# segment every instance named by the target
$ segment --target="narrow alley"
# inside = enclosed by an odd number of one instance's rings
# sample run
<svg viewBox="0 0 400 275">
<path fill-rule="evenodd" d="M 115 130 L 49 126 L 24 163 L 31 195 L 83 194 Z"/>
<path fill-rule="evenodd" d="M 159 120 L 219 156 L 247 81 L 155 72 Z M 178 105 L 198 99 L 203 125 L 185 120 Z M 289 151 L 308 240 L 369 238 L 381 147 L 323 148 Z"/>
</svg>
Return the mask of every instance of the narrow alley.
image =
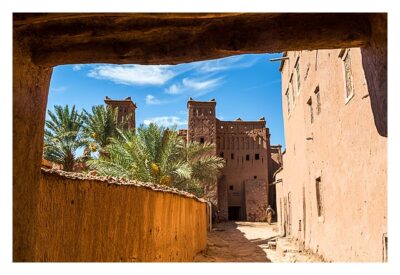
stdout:
<svg viewBox="0 0 400 275">
<path fill-rule="evenodd" d="M 284 237 L 280 237 L 275 223 L 270 225 L 264 222 L 241 222 L 230 222 L 220 223 L 214 226 L 213 230 L 209 232 L 207 249 L 195 257 L 195 262 L 322 262 L 323 260 L 318 256 L 301 250 L 297 244 L 292 240 Z"/>
</svg>

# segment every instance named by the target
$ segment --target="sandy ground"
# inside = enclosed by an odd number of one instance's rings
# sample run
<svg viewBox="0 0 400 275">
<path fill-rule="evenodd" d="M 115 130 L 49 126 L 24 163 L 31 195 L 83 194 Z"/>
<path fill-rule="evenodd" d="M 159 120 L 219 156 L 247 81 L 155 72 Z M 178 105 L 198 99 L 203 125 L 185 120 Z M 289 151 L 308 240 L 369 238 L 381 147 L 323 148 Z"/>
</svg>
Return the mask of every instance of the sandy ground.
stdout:
<svg viewBox="0 0 400 275">
<path fill-rule="evenodd" d="M 227 222 L 217 224 L 208 235 L 208 246 L 206 250 L 196 256 L 195 262 L 321 262 L 322 260 L 316 255 L 299 250 L 297 245 L 292 240 L 285 238 L 280 238 L 275 224 L 270 225 L 260 222 Z M 277 249 L 269 247 L 268 242 L 276 242 L 278 245 Z"/>
</svg>

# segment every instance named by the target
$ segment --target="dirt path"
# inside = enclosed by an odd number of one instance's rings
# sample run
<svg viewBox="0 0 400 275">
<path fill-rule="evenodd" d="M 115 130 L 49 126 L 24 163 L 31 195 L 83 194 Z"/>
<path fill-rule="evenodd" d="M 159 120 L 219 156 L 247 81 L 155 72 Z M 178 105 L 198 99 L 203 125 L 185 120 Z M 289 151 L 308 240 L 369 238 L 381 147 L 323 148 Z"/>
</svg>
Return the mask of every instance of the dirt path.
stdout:
<svg viewBox="0 0 400 275">
<path fill-rule="evenodd" d="M 317 256 L 300 251 L 293 242 L 288 239 L 279 237 L 277 232 L 276 225 L 270 225 L 260 222 L 228 222 L 217 224 L 208 235 L 208 246 L 206 250 L 195 257 L 195 262 L 317 262 L 322 261 Z M 270 248 L 268 242 L 276 242 L 277 240 L 280 244 L 278 249 Z"/>
<path fill-rule="evenodd" d="M 260 232 L 265 227 L 264 223 L 234 222 L 218 223 L 209 234 L 208 239 L 208 247 L 206 251 L 195 258 L 195 261 L 200 262 L 269 262 L 264 251 L 254 242 L 258 239 L 255 235 L 255 232 Z M 242 231 L 243 227 L 250 227 L 255 230 L 245 230 L 247 234 Z"/>
</svg>

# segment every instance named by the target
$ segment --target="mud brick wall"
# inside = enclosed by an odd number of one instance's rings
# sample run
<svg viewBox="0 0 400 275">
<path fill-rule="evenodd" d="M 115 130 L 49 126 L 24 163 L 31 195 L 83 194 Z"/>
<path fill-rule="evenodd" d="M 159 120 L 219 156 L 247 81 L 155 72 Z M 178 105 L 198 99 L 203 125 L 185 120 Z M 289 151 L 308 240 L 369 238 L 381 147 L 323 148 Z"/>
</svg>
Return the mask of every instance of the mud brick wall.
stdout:
<svg viewBox="0 0 400 275">
<path fill-rule="evenodd" d="M 169 262 L 192 261 L 196 254 L 205 249 L 207 240 L 207 223 L 206 204 L 190 194 L 177 191 L 171 188 L 153 186 L 155 185 L 127 182 L 108 178 L 92 177 L 75 174 L 42 169 L 38 199 L 36 224 L 37 232 L 35 238 L 34 257 L 33 261 L 70 261 L 143 262 Z"/>
<path fill-rule="evenodd" d="M 257 222 L 266 221 L 266 212 L 268 200 L 268 196 L 267 183 L 262 180 L 246 180 L 245 185 L 246 215 L 248 221 L 255 221 Z"/>
</svg>

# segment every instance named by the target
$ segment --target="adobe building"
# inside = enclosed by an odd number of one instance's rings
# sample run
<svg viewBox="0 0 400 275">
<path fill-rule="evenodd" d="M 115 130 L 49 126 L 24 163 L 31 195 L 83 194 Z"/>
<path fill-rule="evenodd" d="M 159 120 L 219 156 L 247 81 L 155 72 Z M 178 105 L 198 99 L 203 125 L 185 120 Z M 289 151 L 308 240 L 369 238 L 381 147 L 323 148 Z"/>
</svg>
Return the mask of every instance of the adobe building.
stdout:
<svg viewBox="0 0 400 275">
<path fill-rule="evenodd" d="M 282 146 L 280 145 L 271 145 L 270 148 L 269 169 L 268 178 L 269 178 L 268 195 L 269 204 L 275 211 L 275 215 L 273 215 L 273 221 L 275 222 L 277 221 L 277 217 L 276 212 L 277 214 L 276 193 L 276 186 L 274 183 L 274 175 L 282 166 Z"/>
<path fill-rule="evenodd" d="M 264 221 L 266 217 L 266 209 L 269 203 L 268 194 L 268 185 L 270 181 L 270 173 L 275 172 L 277 168 L 271 164 L 270 130 L 266 127 L 265 117 L 257 121 L 243 121 L 239 118 L 234 121 L 222 121 L 216 118 L 216 103 L 215 99 L 208 101 L 196 101 L 190 98 L 187 104 L 188 110 L 188 130 L 180 130 L 179 135 L 187 134 L 187 141 L 203 143 L 207 142 L 216 144 L 215 154 L 225 159 L 226 164 L 221 173 L 220 177 L 212 183 L 205 183 L 205 197 L 219 209 L 219 220 L 237 220 Z"/>
<path fill-rule="evenodd" d="M 137 104 L 132 101 L 131 97 L 128 97 L 122 100 L 114 100 L 106 96 L 105 100 L 103 101 L 105 102 L 107 107 L 117 108 L 118 112 L 117 117 L 117 123 L 124 129 L 135 129 L 136 125 L 135 116 L 135 111 L 137 108 Z"/>
<path fill-rule="evenodd" d="M 366 73 L 363 68 L 364 56 L 359 47 L 346 49 L 303 51 L 292 51 L 284 53 L 281 64 L 283 108 L 286 150 L 282 155 L 284 167 L 275 173 L 275 183 L 277 195 L 278 221 L 280 232 L 298 240 L 301 245 L 316 252 L 329 261 L 387 261 L 387 138 L 381 135 L 374 121 L 374 115 L 366 78 Z"/>
</svg>

